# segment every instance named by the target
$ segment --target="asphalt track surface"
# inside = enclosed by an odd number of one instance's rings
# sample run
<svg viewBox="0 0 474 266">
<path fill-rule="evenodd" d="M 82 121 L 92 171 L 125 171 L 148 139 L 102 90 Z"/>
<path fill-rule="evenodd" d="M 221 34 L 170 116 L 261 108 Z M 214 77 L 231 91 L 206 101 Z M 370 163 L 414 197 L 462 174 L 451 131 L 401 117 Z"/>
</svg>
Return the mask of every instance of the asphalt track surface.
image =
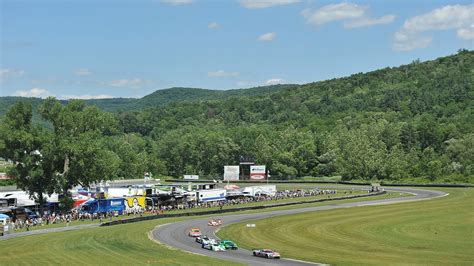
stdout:
<svg viewBox="0 0 474 266">
<path fill-rule="evenodd" d="M 283 253 L 281 260 L 253 257 L 251 251 L 243 249 L 233 251 L 217 252 L 211 251 L 201 248 L 201 245 L 196 242 L 194 238 L 188 236 L 189 228 L 200 228 L 203 235 L 213 238 L 217 238 L 215 234 L 219 227 L 207 226 L 208 218 L 197 218 L 163 225 L 156 228 L 152 231 L 152 236 L 154 240 L 173 248 L 193 253 L 246 264 L 251 265 L 314 265 L 319 263 L 300 261 L 289 259 L 285 259 Z M 389 204 L 431 199 L 448 195 L 445 192 L 412 188 L 386 188 L 385 191 L 410 193 L 414 196 L 377 200 L 373 200 L 358 202 L 343 203 L 294 209 L 263 212 L 257 213 L 214 216 L 214 218 L 221 218 L 224 222 L 224 226 L 236 223 L 278 216 L 325 210 L 363 206 Z M 255 247 L 258 248 L 266 248 L 264 247 Z M 361 187 L 356 188 L 361 190 Z"/>
</svg>

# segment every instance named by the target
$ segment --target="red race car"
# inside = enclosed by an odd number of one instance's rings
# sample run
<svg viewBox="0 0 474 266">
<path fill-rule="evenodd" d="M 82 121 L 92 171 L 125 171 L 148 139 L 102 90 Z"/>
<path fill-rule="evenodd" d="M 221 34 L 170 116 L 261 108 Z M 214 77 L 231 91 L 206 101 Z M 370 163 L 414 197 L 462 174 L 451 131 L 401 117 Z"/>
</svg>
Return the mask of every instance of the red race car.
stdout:
<svg viewBox="0 0 474 266">
<path fill-rule="evenodd" d="M 208 221 L 208 225 L 211 226 L 218 226 L 223 224 L 223 220 L 221 219 L 213 219 L 215 218 L 211 219 Z"/>
<path fill-rule="evenodd" d="M 201 236 L 201 232 L 199 228 L 191 228 L 189 232 L 189 236 L 192 237 L 197 237 Z"/>
<path fill-rule="evenodd" d="M 254 249 L 252 250 L 254 256 L 266 258 L 271 259 L 280 259 L 280 255 L 279 253 L 269 249 Z"/>
</svg>

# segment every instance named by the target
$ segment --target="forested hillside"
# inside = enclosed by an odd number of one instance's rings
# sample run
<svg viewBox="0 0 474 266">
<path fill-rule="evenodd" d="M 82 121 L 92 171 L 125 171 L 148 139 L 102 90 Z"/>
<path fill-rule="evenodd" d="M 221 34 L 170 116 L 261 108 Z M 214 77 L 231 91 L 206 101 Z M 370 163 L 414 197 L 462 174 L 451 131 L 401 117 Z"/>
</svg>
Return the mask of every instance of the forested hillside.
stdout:
<svg viewBox="0 0 474 266">
<path fill-rule="evenodd" d="M 254 155 L 258 164 L 265 164 L 275 178 L 292 178 L 304 176 L 320 176 L 341 175 L 345 180 L 362 179 L 400 180 L 410 178 L 437 181 L 471 182 L 474 174 L 474 51 L 460 50 L 457 54 L 425 62 L 414 61 L 408 65 L 352 75 L 348 77 L 283 88 L 275 92 L 249 96 L 240 92 L 228 97 L 208 99 L 196 97 L 198 102 L 169 101 L 167 105 L 134 111 L 116 112 L 117 132 L 105 137 L 105 146 L 120 158 L 119 169 L 116 176 L 129 178 L 142 176 L 144 171 L 178 177 L 184 174 L 198 174 L 204 176 L 222 176 L 223 166 L 237 164 L 240 155 Z"/>
<path fill-rule="evenodd" d="M 114 112 L 136 110 L 141 110 L 150 107 L 165 106 L 171 103 L 179 103 L 206 100 L 215 100 L 224 99 L 237 96 L 256 96 L 267 95 L 282 90 L 295 87 L 299 85 L 286 84 L 282 85 L 274 85 L 257 87 L 245 89 L 225 90 L 210 90 L 195 88 L 187 88 L 177 87 L 166 89 L 158 90 L 139 99 L 131 98 L 92 99 L 84 101 L 88 105 L 94 105 L 107 112 Z M 31 104 L 33 108 L 33 118 L 37 123 L 39 117 L 37 111 L 37 107 L 43 100 L 39 98 L 28 98 L 11 96 L 0 97 L 0 115 L 4 115 L 14 104 L 20 101 L 27 102 Z M 64 99 L 62 103 L 68 103 Z"/>
<path fill-rule="evenodd" d="M 474 52 L 464 50 L 455 55 L 422 63 L 418 61 L 396 68 L 387 68 L 368 73 L 359 73 L 349 77 L 308 84 L 261 97 L 237 97 L 221 101 L 207 101 L 185 104 L 172 104 L 165 107 L 148 109 L 144 111 L 119 113 L 119 121 L 124 133 L 142 136 L 154 145 L 147 151 L 163 163 L 163 171 L 175 176 L 190 173 L 209 175 L 219 175 L 222 171 L 222 165 L 238 163 L 238 155 L 254 155 L 259 163 L 267 165 L 275 175 L 285 177 L 329 175 L 341 175 L 346 179 L 398 179 L 410 177 L 427 177 L 433 180 L 447 175 L 462 179 L 473 174 L 474 134 L 473 98 Z"/>
</svg>

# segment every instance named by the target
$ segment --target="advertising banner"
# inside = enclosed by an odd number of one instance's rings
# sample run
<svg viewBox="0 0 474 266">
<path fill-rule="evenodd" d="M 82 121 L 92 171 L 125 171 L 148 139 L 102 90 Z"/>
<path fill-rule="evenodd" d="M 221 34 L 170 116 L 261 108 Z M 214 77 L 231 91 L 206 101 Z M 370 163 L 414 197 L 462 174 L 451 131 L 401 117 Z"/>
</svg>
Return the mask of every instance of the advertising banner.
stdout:
<svg viewBox="0 0 474 266">
<path fill-rule="evenodd" d="M 239 176 L 240 172 L 239 166 L 224 166 L 224 180 L 234 181 L 235 180 L 239 180 Z"/>
<path fill-rule="evenodd" d="M 184 179 L 197 180 L 199 179 L 199 175 L 184 175 Z"/>
<path fill-rule="evenodd" d="M 253 165 L 255 166 L 250 166 L 250 179 L 253 180 L 264 180 L 266 177 L 266 166 L 264 165 Z"/>
<path fill-rule="evenodd" d="M 130 211 L 137 211 L 145 209 L 146 205 L 146 198 L 143 196 L 137 196 L 135 197 L 129 197 L 125 198 L 126 200 L 126 209 Z"/>
</svg>

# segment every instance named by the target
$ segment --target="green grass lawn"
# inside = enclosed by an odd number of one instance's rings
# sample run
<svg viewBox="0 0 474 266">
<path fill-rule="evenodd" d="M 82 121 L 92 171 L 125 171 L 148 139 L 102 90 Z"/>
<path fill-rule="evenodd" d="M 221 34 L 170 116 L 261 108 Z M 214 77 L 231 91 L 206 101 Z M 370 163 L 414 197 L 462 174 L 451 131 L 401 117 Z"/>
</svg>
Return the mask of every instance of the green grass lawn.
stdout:
<svg viewBox="0 0 474 266">
<path fill-rule="evenodd" d="M 147 235 L 156 225 L 164 224 L 191 218 L 169 218 L 107 227 L 103 227 L 64 232 L 30 236 L 0 241 L 0 261 L 2 265 L 15 265 L 19 264 L 32 265 L 57 264 L 84 265 L 111 264 L 146 265 L 144 264 L 160 265 L 234 265 L 231 263 L 167 248 L 166 246 L 152 242 Z M 323 202 L 300 205 L 272 208 L 267 210 L 245 211 L 239 213 L 246 213 L 315 206 L 327 204 L 332 204 L 336 202 Z M 399 192 L 366 198 L 337 201 L 338 203 L 396 197 L 400 197 Z"/>
<path fill-rule="evenodd" d="M 152 242 L 146 234 L 157 225 L 176 221 L 180 219 L 165 219 L 157 221 L 148 221 L 138 223 L 65 232 L 31 236 L 12 239 L 0 242 L 0 260 L 2 265 L 48 265 L 52 264 L 59 265 L 172 265 L 238 265 L 231 263 L 166 248 L 165 246 Z"/>
<path fill-rule="evenodd" d="M 474 189 L 441 189 L 451 194 L 445 197 L 431 200 L 389 205 L 348 208 L 264 219 L 255 221 L 256 228 L 246 228 L 247 222 L 228 226 L 219 231 L 219 237 L 234 240 L 241 246 L 249 249 L 259 247 L 276 249 L 285 257 L 337 265 L 474 265 Z"/>
</svg>

